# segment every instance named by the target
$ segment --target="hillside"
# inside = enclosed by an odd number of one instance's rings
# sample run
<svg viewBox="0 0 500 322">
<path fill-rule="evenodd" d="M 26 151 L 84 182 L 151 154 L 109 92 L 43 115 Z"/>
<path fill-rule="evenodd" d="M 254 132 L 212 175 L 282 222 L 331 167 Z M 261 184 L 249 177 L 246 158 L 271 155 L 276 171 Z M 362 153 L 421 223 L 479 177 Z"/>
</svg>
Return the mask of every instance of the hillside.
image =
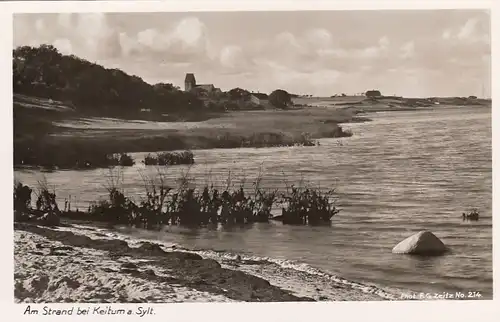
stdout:
<svg viewBox="0 0 500 322">
<path fill-rule="evenodd" d="M 80 114 L 107 116 L 134 116 L 140 114 L 142 109 L 146 109 L 155 114 L 179 114 L 190 113 L 201 110 L 203 106 L 202 101 L 192 94 L 181 91 L 170 84 L 161 83 L 153 85 L 147 83 L 137 76 L 129 75 L 118 69 L 110 69 L 74 56 L 62 55 L 55 47 L 48 45 L 42 45 L 38 47 L 21 46 L 13 50 L 13 74 L 14 94 L 20 94 L 64 102 L 58 105 L 72 106 Z M 22 102 L 22 96 L 17 95 L 21 102 L 26 107 L 26 102 Z"/>
</svg>

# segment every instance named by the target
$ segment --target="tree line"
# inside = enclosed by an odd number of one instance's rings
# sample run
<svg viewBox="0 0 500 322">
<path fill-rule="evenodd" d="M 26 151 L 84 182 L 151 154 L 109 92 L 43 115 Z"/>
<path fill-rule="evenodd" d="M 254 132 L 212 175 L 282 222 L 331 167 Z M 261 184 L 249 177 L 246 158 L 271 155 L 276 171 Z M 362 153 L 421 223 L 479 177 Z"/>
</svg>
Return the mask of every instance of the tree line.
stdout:
<svg viewBox="0 0 500 322">
<path fill-rule="evenodd" d="M 118 69 L 107 68 L 72 55 L 62 55 L 53 45 L 42 45 L 38 47 L 24 46 L 18 47 L 13 50 L 13 85 L 14 93 L 43 97 L 63 101 L 69 101 L 78 107 L 79 112 L 86 112 L 94 114 L 125 114 L 136 113 L 143 109 L 148 109 L 153 112 L 164 113 L 181 113 L 187 109 L 191 111 L 204 107 L 202 102 L 195 94 L 183 92 L 171 84 L 160 83 L 153 85 L 147 83 L 139 77 L 134 75 L 129 75 Z"/>
</svg>

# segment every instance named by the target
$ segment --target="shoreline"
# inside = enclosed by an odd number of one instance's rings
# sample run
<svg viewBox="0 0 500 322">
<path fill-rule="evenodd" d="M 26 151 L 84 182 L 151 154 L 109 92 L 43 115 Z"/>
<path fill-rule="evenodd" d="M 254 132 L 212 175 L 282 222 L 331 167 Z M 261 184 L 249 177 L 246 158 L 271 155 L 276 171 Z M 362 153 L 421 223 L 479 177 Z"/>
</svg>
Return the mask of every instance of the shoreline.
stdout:
<svg viewBox="0 0 500 322">
<path fill-rule="evenodd" d="M 51 268 L 43 268 L 44 259 L 40 258 L 31 264 L 36 271 L 26 272 L 32 276 L 22 276 L 21 270 L 26 266 L 28 256 L 54 257 L 64 259 L 66 267 L 77 265 L 78 255 L 98 253 L 99 261 L 103 260 L 116 262 L 115 268 L 106 268 L 95 262 L 92 268 L 97 275 L 95 279 L 102 279 L 106 273 L 114 275 L 120 274 L 122 278 L 135 280 L 132 286 L 137 287 L 137 283 L 155 283 L 160 290 L 169 285 L 173 285 L 206 295 L 201 301 L 283 302 L 288 301 L 313 301 L 313 299 L 295 296 L 277 287 L 273 286 L 267 281 L 249 274 L 224 268 L 217 262 L 192 253 L 172 251 L 165 252 L 159 244 L 144 242 L 138 247 L 131 247 L 124 240 L 97 239 L 67 231 L 26 224 L 14 224 L 16 250 L 15 255 L 15 297 L 18 302 L 30 301 L 55 302 L 81 302 L 96 300 L 104 300 L 104 302 L 140 302 L 147 300 L 154 302 L 173 302 L 168 298 L 137 298 L 116 294 L 119 290 L 113 290 L 103 285 L 86 285 L 85 280 L 79 280 L 74 274 L 85 275 L 85 267 L 78 268 L 79 272 L 66 271 L 64 276 L 53 276 L 59 272 L 51 272 Z M 95 292 L 105 291 L 109 293 L 95 298 L 85 298 L 86 294 L 76 291 L 90 288 Z M 71 290 L 70 298 L 62 298 L 59 293 L 65 288 Z M 44 254 L 43 250 L 48 250 L 48 254 Z M 56 242 L 62 246 L 55 246 Z M 30 295 L 39 297 L 34 299 Z"/>
<path fill-rule="evenodd" d="M 93 226 L 81 226 L 68 224 L 55 228 L 40 227 L 35 225 L 15 223 L 15 302 L 146 302 L 154 303 L 191 302 L 235 302 L 365 301 L 397 300 L 379 289 L 354 283 L 354 287 L 344 280 L 318 275 L 306 285 L 301 284 L 286 272 L 287 268 L 282 269 L 283 276 L 266 277 L 266 272 L 271 262 L 236 257 L 216 260 L 206 251 L 190 251 L 174 245 L 169 248 L 160 242 L 124 238 Z M 118 289 L 109 287 L 109 283 L 118 283 Z M 88 294 L 83 291 L 91 288 L 92 292 Z M 325 282 L 331 284 L 326 288 Z"/>
</svg>

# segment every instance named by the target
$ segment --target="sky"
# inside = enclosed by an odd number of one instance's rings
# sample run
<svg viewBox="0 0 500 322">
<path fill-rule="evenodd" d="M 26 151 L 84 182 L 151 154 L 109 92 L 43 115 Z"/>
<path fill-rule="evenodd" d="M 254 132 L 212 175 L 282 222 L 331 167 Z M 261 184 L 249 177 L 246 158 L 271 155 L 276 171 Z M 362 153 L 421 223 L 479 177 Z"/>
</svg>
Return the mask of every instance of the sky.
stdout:
<svg viewBox="0 0 500 322">
<path fill-rule="evenodd" d="M 218 12 L 146 13 L 35 13 L 14 15 L 14 46 L 51 44 L 64 54 L 73 54 L 109 68 L 119 68 L 127 73 L 139 76 L 149 83 L 172 83 L 183 88 L 185 73 L 194 73 L 198 84 L 213 84 L 223 90 L 239 87 L 253 91 L 268 92 L 280 88 L 293 93 L 326 96 L 343 93 L 353 94 L 376 88 L 386 95 L 400 95 L 410 97 L 491 95 L 491 54 L 490 15 L 488 11 L 472 10 L 418 10 L 392 11 L 373 10 L 365 11 Z"/>
</svg>

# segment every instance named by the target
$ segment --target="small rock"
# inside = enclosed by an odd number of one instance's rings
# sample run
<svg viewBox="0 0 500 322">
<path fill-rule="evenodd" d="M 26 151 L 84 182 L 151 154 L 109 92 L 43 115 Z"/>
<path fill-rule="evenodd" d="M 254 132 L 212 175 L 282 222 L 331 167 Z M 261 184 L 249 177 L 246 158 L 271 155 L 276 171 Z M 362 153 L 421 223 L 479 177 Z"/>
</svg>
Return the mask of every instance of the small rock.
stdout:
<svg viewBox="0 0 500 322">
<path fill-rule="evenodd" d="M 427 256 L 435 256 L 442 255 L 446 253 L 447 249 L 443 242 L 430 231 L 421 231 L 402 241 L 393 248 L 392 252 L 400 254 L 420 255 Z"/>
</svg>

